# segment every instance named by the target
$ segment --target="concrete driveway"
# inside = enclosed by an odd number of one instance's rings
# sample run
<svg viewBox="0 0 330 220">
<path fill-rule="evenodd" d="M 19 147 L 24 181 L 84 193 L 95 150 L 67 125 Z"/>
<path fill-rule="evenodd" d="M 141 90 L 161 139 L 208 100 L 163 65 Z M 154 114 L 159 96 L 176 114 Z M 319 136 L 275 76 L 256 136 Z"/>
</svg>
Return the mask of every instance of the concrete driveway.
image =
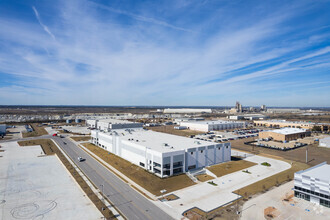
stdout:
<svg viewBox="0 0 330 220">
<path fill-rule="evenodd" d="M 218 185 L 214 186 L 206 182 L 200 183 L 196 185 L 173 192 L 176 195 L 181 198 L 176 200 L 165 202 L 156 202 L 157 205 L 165 210 L 169 210 L 172 216 L 176 216 L 176 218 L 182 217 L 183 212 L 194 207 L 197 207 L 207 212 L 231 202 L 239 198 L 237 194 L 231 193 L 234 191 L 241 188 L 278 173 L 290 168 L 291 165 L 283 161 L 263 157 L 254 155 L 246 158 L 247 160 L 258 164 L 247 169 L 252 173 L 250 174 L 239 171 L 218 178 L 211 180 Z M 271 167 L 267 167 L 259 164 L 265 162 L 271 163 Z"/>
</svg>

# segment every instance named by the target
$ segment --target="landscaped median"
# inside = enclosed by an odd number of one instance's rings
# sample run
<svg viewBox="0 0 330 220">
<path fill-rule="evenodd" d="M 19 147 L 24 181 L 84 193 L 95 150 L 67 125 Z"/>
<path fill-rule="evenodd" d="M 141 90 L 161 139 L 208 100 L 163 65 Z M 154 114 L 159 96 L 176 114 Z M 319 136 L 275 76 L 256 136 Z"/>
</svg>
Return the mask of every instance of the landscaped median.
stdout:
<svg viewBox="0 0 330 220">
<path fill-rule="evenodd" d="M 78 142 L 85 141 L 89 141 L 91 138 L 91 136 L 73 136 L 69 138 L 73 139 L 73 140 Z"/>
<path fill-rule="evenodd" d="M 154 195 L 159 196 L 161 195 L 161 190 L 165 189 L 167 193 L 175 191 L 195 184 L 187 175 L 183 174 L 162 179 L 140 167 L 131 163 L 130 162 L 119 157 L 101 148 L 90 143 L 84 143 L 83 146 L 84 146 L 93 153 L 99 157 L 104 161 L 113 167 L 140 186 Z"/>
<path fill-rule="evenodd" d="M 255 165 L 257 165 L 258 164 L 248 161 L 244 160 L 240 158 L 234 157 L 232 157 L 232 161 L 215 165 L 208 167 L 207 169 L 213 173 L 218 177 L 220 177 L 228 174 L 233 173 L 240 170 L 246 169 Z"/>
<path fill-rule="evenodd" d="M 194 176 L 199 180 L 197 181 L 205 182 L 213 179 L 215 178 L 211 176 L 206 174 L 201 174 L 199 175 Z"/>
<path fill-rule="evenodd" d="M 61 161 L 77 182 L 86 194 L 104 216 L 107 219 L 116 219 L 116 218 L 108 207 L 107 207 L 103 211 L 104 206 L 102 202 L 97 196 L 83 179 L 76 171 L 74 167 L 72 165 L 52 141 L 53 140 L 47 139 L 37 139 L 39 140 L 21 141 L 17 143 L 21 146 L 23 146 L 40 145 L 46 155 L 52 155 L 56 154 Z"/>
<path fill-rule="evenodd" d="M 245 198 L 247 198 L 255 194 L 264 192 L 275 186 L 279 186 L 279 185 L 292 180 L 294 178 L 294 174 L 295 172 L 309 168 L 310 166 L 304 163 L 296 162 L 292 162 L 291 168 L 269 177 L 259 181 L 247 186 L 233 192 L 239 194 Z M 290 163 L 290 161 L 282 160 L 289 163 Z"/>
</svg>

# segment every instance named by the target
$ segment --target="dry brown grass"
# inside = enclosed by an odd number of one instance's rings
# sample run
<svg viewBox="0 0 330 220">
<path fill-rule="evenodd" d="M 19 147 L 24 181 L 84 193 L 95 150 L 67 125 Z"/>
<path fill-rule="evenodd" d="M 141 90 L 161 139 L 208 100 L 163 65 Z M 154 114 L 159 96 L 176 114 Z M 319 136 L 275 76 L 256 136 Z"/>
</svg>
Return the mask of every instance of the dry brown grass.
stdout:
<svg viewBox="0 0 330 220">
<path fill-rule="evenodd" d="M 88 141 L 92 138 L 89 136 L 74 136 L 70 138 L 78 142 L 83 141 Z"/>
<path fill-rule="evenodd" d="M 163 199 L 167 200 L 168 201 L 179 199 L 179 197 L 174 194 L 170 194 L 168 195 L 163 197 Z"/>
<path fill-rule="evenodd" d="M 61 161 L 65 166 L 86 194 L 98 209 L 104 216 L 105 218 L 110 219 L 116 219 L 110 209 L 106 207 L 104 211 L 102 211 L 102 208 L 105 207 L 102 202 L 87 184 L 84 180 L 76 171 L 76 170 L 62 153 L 53 142 L 49 139 L 37 139 L 39 140 L 21 141 L 17 143 L 21 146 L 41 145 L 42 150 L 43 149 L 44 153 L 48 155 L 52 155 L 56 154 Z"/>
<path fill-rule="evenodd" d="M 161 195 L 160 190 L 166 189 L 168 193 L 170 192 L 181 189 L 195 184 L 189 177 L 184 174 L 167 178 L 162 179 L 140 167 L 137 166 L 113 154 L 111 154 L 107 151 L 101 148 L 89 143 L 84 143 L 83 146 L 84 146 L 102 159 L 136 183 L 151 193 L 157 196 Z"/>
<path fill-rule="evenodd" d="M 177 125 L 168 125 L 166 126 L 162 126 L 150 127 L 146 128 L 149 130 L 153 130 L 153 131 L 166 133 L 176 135 L 188 137 L 192 135 L 196 135 L 201 134 L 206 132 L 203 132 L 197 131 L 186 129 L 188 130 L 178 130 L 174 129 L 175 126 L 179 126 Z"/>
<path fill-rule="evenodd" d="M 43 135 L 47 135 L 48 133 L 42 126 L 38 126 L 38 124 L 34 123 L 30 124 L 30 125 L 33 129 L 33 131 L 31 132 L 23 132 L 22 134 L 23 138 L 30 137 L 34 137 Z"/>
<path fill-rule="evenodd" d="M 201 174 L 199 175 L 194 176 L 200 181 L 203 182 L 214 179 L 215 178 L 206 174 Z"/>
<path fill-rule="evenodd" d="M 232 161 L 215 165 L 212 166 L 207 168 L 209 170 L 213 173 L 218 177 L 220 177 L 234 172 L 248 168 L 258 164 L 249 161 L 243 160 L 234 160 Z"/>
</svg>

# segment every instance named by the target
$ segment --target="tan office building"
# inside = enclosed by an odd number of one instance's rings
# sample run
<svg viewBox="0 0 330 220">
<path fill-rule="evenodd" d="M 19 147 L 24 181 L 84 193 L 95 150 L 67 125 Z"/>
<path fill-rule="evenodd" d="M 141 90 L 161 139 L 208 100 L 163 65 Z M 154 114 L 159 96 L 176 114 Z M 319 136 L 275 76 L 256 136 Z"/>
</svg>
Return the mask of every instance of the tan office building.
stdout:
<svg viewBox="0 0 330 220">
<path fill-rule="evenodd" d="M 271 138 L 276 141 L 283 141 L 281 142 L 295 140 L 301 138 L 303 138 L 309 135 L 310 132 L 308 132 L 304 129 L 294 128 L 283 128 L 281 129 L 272 130 L 268 131 L 264 131 L 259 133 L 259 137 L 260 139 L 264 139 Z"/>
<path fill-rule="evenodd" d="M 315 123 L 309 122 L 295 121 L 277 120 L 257 120 L 259 121 L 254 121 L 254 125 L 257 126 L 261 126 L 277 128 L 284 128 L 282 127 L 295 128 L 312 129 L 315 125 Z"/>
</svg>

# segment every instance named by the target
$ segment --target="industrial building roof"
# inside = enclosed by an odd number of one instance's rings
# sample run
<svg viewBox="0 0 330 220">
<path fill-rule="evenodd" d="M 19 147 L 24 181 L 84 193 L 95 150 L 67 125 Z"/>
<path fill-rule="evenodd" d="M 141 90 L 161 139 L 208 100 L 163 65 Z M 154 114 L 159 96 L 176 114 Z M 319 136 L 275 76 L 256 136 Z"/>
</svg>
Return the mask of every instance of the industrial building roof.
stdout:
<svg viewBox="0 0 330 220">
<path fill-rule="evenodd" d="M 135 122 L 134 122 L 126 120 L 110 119 L 101 119 L 97 121 L 99 122 L 113 124 L 128 124 L 137 123 Z"/>
<path fill-rule="evenodd" d="M 238 122 L 232 121 L 217 120 L 215 121 L 192 121 L 184 122 L 184 123 L 199 124 L 206 124 L 204 125 L 209 124 L 225 124 L 240 123 L 244 123 L 242 122 L 236 121 Z"/>
<path fill-rule="evenodd" d="M 174 135 L 142 129 L 141 127 L 136 129 L 118 129 L 111 132 L 105 133 L 111 135 L 116 135 L 120 136 L 120 139 L 132 142 L 132 143 L 144 146 L 149 149 L 154 150 L 160 152 L 170 152 L 179 150 L 183 150 L 191 148 L 202 147 L 214 145 L 219 145 L 218 143 L 205 141 Z"/>
<path fill-rule="evenodd" d="M 306 129 L 294 128 L 280 128 L 282 129 L 277 129 L 269 131 L 272 132 L 282 134 L 287 135 L 299 133 L 306 132 Z"/>
<path fill-rule="evenodd" d="M 305 170 L 297 172 L 299 174 L 305 175 L 308 176 L 319 179 L 325 181 L 330 182 L 330 165 L 325 162 L 321 164 L 320 164 Z"/>
<path fill-rule="evenodd" d="M 262 121 L 271 122 L 282 123 L 286 123 L 301 124 L 308 124 L 312 125 L 316 124 L 314 122 L 298 121 L 294 121 L 278 120 L 275 119 L 271 120 L 259 120 Z"/>
</svg>

